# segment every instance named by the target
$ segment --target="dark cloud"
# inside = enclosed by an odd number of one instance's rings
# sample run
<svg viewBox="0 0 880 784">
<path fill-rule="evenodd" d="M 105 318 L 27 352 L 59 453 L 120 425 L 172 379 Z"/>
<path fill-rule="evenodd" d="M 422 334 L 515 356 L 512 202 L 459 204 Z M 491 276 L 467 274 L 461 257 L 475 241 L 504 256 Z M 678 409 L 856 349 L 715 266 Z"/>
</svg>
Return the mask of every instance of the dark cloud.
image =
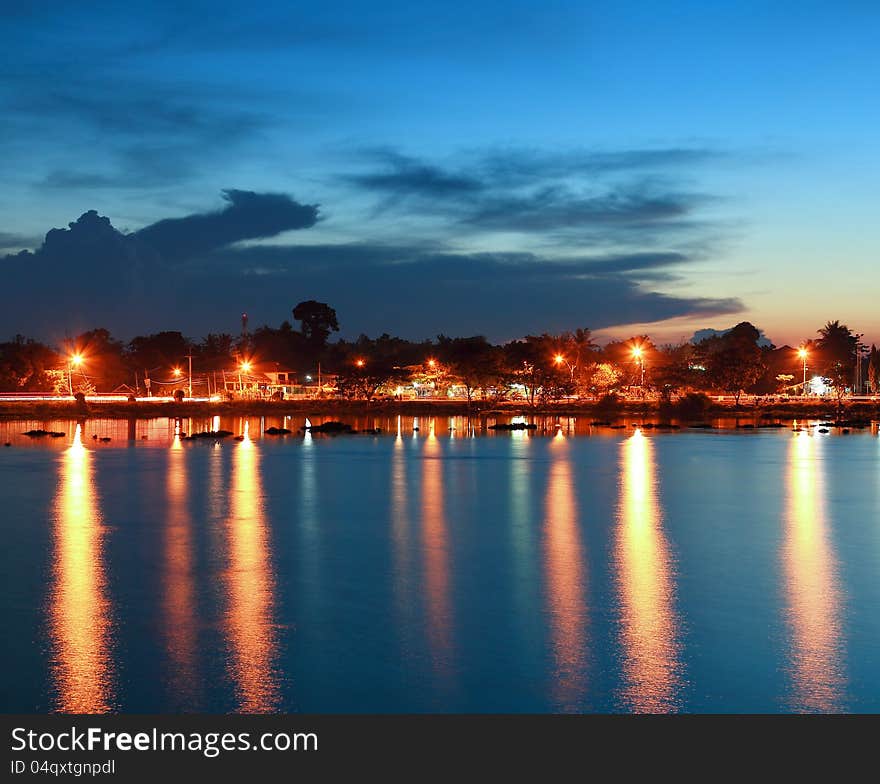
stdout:
<svg viewBox="0 0 880 784">
<path fill-rule="evenodd" d="M 191 215 L 181 218 L 162 220 L 137 232 L 136 238 L 154 249 L 167 259 L 186 258 L 247 239 L 268 238 L 289 230 L 310 228 L 318 221 L 318 205 L 300 204 L 285 194 L 259 194 L 251 191 L 227 190 L 223 194 L 229 205 L 218 212 Z"/>
<path fill-rule="evenodd" d="M 113 227 L 109 219 L 91 209 L 64 229 L 50 229 L 39 248 L 0 258 L 4 280 L 16 296 L 2 314 L 0 334 L 27 331 L 45 335 L 50 324 L 76 331 L 102 324 L 126 334 L 136 325 L 149 324 L 157 328 L 188 308 L 189 289 L 181 288 L 183 281 L 197 286 L 204 304 L 212 301 L 212 272 L 202 271 L 183 278 L 179 270 L 186 258 L 227 246 L 241 240 L 271 237 L 288 230 L 312 227 L 318 218 L 317 205 L 304 205 L 283 194 L 263 194 L 239 190 L 223 191 L 228 206 L 222 210 L 161 221 L 132 234 L 124 234 Z"/>
<path fill-rule="evenodd" d="M 227 307 L 233 312 L 233 301 L 259 303 L 268 320 L 284 318 L 291 298 L 317 297 L 336 306 L 347 333 L 392 331 L 413 338 L 429 337 L 438 333 L 485 334 L 499 341 L 536 331 L 559 331 L 585 325 L 597 329 L 630 323 L 658 321 L 681 316 L 712 316 L 739 312 L 743 306 L 738 300 L 671 296 L 643 286 L 639 272 L 680 265 L 689 261 L 679 254 L 638 254 L 570 259 L 548 259 L 531 253 L 432 253 L 421 248 L 357 245 L 251 247 L 220 252 L 212 257 L 212 269 L 219 278 L 237 281 Z"/>
<path fill-rule="evenodd" d="M 613 226 L 633 228 L 681 219 L 692 211 L 692 200 L 686 196 L 674 194 L 655 195 L 647 193 L 608 193 L 597 196 L 581 196 L 563 188 L 547 188 L 526 196 L 493 197 L 481 201 L 463 221 L 471 225 L 493 230 L 543 232 L 555 230 Z"/>
<path fill-rule="evenodd" d="M 447 171 L 439 167 L 390 151 L 380 151 L 375 154 L 385 160 L 385 165 L 378 171 L 349 177 L 350 182 L 362 188 L 385 193 L 392 197 L 425 196 L 443 198 L 472 194 L 485 189 L 486 185 L 479 179 L 461 172 Z"/>
<path fill-rule="evenodd" d="M 654 290 L 650 282 L 672 279 L 676 271 L 698 259 L 680 252 L 601 253 L 564 257 L 525 252 L 467 253 L 424 242 L 387 243 L 235 245 L 239 240 L 273 236 L 290 229 L 313 226 L 318 217 L 316 206 L 300 204 L 287 196 L 234 190 L 225 192 L 229 204 L 224 210 L 162 221 L 127 236 L 114 228 L 108 219 L 89 211 L 66 229 L 51 230 L 38 251 L 4 257 L 2 263 L 17 297 L 3 312 L 0 334 L 26 331 L 46 337 L 45 324 L 63 324 L 72 332 L 102 324 L 123 336 L 173 327 L 196 335 L 214 331 L 234 331 L 240 312 L 249 312 L 254 323 L 280 323 L 297 301 L 313 298 L 331 303 L 339 312 L 345 334 L 392 332 L 415 339 L 440 333 L 483 334 L 500 341 L 532 332 L 587 326 L 594 329 L 687 316 L 713 317 L 739 312 L 743 305 L 736 299 L 677 296 Z"/>
<path fill-rule="evenodd" d="M 658 149 L 636 149 L 612 151 L 587 151 L 581 150 L 554 152 L 530 149 L 513 149 L 486 152 L 478 164 L 483 176 L 497 183 L 509 186 L 551 179 L 569 178 L 573 175 L 586 175 L 597 176 L 633 172 L 639 173 L 675 171 L 724 158 L 724 153 L 706 148 L 662 148 Z"/>
<path fill-rule="evenodd" d="M 88 163 L 56 165 L 38 179 L 34 185 L 56 189 L 144 189 L 186 182 L 210 168 L 213 162 L 253 143 L 274 121 L 270 113 L 253 110 L 253 96 L 240 90 L 188 84 L 183 80 L 172 84 L 130 79 L 114 74 L 88 75 L 75 68 L 47 85 L 46 75 L 20 74 L 0 92 L 0 102 L 9 117 L 8 131 L 0 137 L 0 146 L 10 144 L 12 139 L 28 138 L 31 145 L 47 144 L 69 150 L 68 159 Z M 14 160 L 5 160 L 5 167 L 14 166 Z"/>
<path fill-rule="evenodd" d="M 34 237 L 13 233 L 0 231 L 0 251 L 16 251 L 35 247 L 40 244 L 40 240 Z"/>
<path fill-rule="evenodd" d="M 672 148 L 652 150 L 626 150 L 614 152 L 586 152 L 580 151 L 545 153 L 523 149 L 467 155 L 459 168 L 446 168 L 389 150 L 367 150 L 362 153 L 373 166 L 370 171 L 347 177 L 348 183 L 380 197 L 379 210 L 400 209 L 416 215 L 441 218 L 470 231 L 501 231 L 546 235 L 559 232 L 588 234 L 594 239 L 618 245 L 644 239 L 640 234 L 679 233 L 696 229 L 695 210 L 710 197 L 668 186 L 669 173 L 720 156 L 705 149 Z M 621 183 L 611 175 L 625 174 L 630 181 Z"/>
</svg>

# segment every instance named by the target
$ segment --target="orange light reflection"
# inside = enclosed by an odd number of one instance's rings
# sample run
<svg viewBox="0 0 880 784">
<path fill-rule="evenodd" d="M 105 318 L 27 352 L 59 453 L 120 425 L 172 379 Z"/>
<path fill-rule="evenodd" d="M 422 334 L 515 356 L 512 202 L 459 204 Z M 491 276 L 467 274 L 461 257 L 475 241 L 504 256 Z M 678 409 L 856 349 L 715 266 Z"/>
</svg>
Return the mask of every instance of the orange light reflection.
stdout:
<svg viewBox="0 0 880 784">
<path fill-rule="evenodd" d="M 615 556 L 621 607 L 621 646 L 623 653 L 623 681 L 622 697 L 628 711 L 656 713 L 674 711 L 678 706 L 678 695 L 681 685 L 679 622 L 675 608 L 675 594 L 672 558 L 662 527 L 662 517 L 657 495 L 656 467 L 652 442 L 637 429 L 622 445 L 620 501 Z"/>
<path fill-rule="evenodd" d="M 271 567 L 267 527 L 264 513 L 259 468 L 259 453 L 249 436 L 248 425 L 245 421 L 244 439 L 234 448 L 230 498 L 230 514 L 228 526 L 229 548 L 227 634 L 230 642 L 232 679 L 235 685 L 239 713 L 272 713 L 280 708 L 280 691 L 275 663 L 277 658 L 277 640 L 274 619 L 274 578 Z"/>
<path fill-rule="evenodd" d="M 586 685 L 586 639 L 587 611 L 585 595 L 586 575 L 571 466 L 564 437 L 557 435 L 553 443 L 553 455 L 547 489 L 545 515 L 545 562 L 551 630 L 551 641 L 554 659 L 554 681 L 552 689 L 555 703 L 560 711 L 573 712 L 581 707 Z"/>
<path fill-rule="evenodd" d="M 782 556 L 785 581 L 787 620 L 790 628 L 789 669 L 793 689 L 791 710 L 801 712 L 832 712 L 842 710 L 844 691 L 841 618 L 843 600 L 836 561 L 829 539 L 822 468 L 822 440 L 801 431 L 793 437 L 789 455 L 787 478 L 787 502 Z"/>
<path fill-rule="evenodd" d="M 63 713 L 104 713 L 114 709 L 114 665 L 111 649 L 113 631 L 103 549 L 104 531 L 93 478 L 92 456 L 82 443 L 81 425 L 77 424 L 72 445 L 64 452 L 60 472 L 55 521 L 52 587 L 49 596 L 49 620 L 52 654 L 50 669 L 55 697 L 54 709 Z"/>
</svg>

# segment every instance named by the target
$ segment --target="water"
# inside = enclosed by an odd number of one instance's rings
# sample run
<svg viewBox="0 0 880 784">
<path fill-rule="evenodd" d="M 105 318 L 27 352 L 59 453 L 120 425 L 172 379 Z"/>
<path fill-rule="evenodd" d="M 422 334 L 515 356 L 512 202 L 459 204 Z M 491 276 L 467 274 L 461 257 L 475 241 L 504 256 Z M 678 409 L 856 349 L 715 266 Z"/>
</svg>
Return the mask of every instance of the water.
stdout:
<svg viewBox="0 0 880 784">
<path fill-rule="evenodd" d="M 0 422 L 0 484 L 3 501 L 3 707 L 4 711 L 253 712 L 879 711 L 880 705 L 880 441 L 876 429 L 850 433 L 782 430 L 659 432 L 591 427 L 583 421 L 542 419 L 538 431 L 490 434 L 462 418 L 358 421 L 384 429 L 382 435 L 270 437 L 262 433 L 271 424 L 298 429 L 302 419 L 208 419 L 182 422 L 183 432 L 224 427 L 246 438 L 215 443 L 181 441 L 172 421 Z M 33 427 L 62 431 L 61 438 L 31 440 L 20 434 Z"/>
</svg>

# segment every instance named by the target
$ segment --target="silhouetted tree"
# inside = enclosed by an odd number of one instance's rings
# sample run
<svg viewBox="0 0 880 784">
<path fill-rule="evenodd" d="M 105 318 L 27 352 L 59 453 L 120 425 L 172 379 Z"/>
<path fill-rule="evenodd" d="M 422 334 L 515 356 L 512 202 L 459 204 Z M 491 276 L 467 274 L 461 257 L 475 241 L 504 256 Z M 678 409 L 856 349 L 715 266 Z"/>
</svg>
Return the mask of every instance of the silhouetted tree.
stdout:
<svg viewBox="0 0 880 784">
<path fill-rule="evenodd" d="M 820 336 L 815 342 L 821 372 L 834 388 L 837 401 L 838 412 L 840 412 L 847 389 L 852 383 L 856 362 L 856 353 L 858 349 L 858 338 L 847 326 L 837 320 L 827 322 L 818 332 Z"/>
<path fill-rule="evenodd" d="M 84 333 L 75 338 L 68 347 L 69 353 L 79 353 L 83 358 L 83 362 L 76 374 L 83 385 L 88 378 L 90 392 L 92 388 L 98 391 L 111 391 L 123 384 L 134 384 L 134 374 L 127 361 L 124 343 L 113 338 L 108 329 L 98 328 Z M 66 363 L 67 357 L 62 360 Z"/>
<path fill-rule="evenodd" d="M 484 398 L 487 389 L 498 383 L 500 375 L 499 358 L 499 351 L 482 336 L 475 336 L 464 338 L 451 338 L 440 334 L 437 339 L 437 352 L 438 358 L 452 376 L 465 388 L 468 403 L 472 403 L 474 392 L 482 389 Z"/>
<path fill-rule="evenodd" d="M 877 394 L 880 389 L 880 353 L 874 344 L 871 348 L 868 361 L 868 381 L 872 394 Z"/>
<path fill-rule="evenodd" d="M 314 350 L 320 350 L 325 346 L 331 331 L 338 331 L 339 327 L 335 310 L 325 303 L 310 300 L 298 303 L 292 310 L 293 318 L 301 322 L 301 332 L 307 344 Z"/>
<path fill-rule="evenodd" d="M 51 392 L 54 383 L 51 372 L 60 366 L 61 359 L 50 347 L 17 334 L 12 341 L 0 343 L 0 392 Z"/>
<path fill-rule="evenodd" d="M 749 322 L 742 322 L 724 334 L 707 338 L 698 344 L 698 354 L 701 363 L 706 369 L 707 381 L 718 389 L 732 393 L 738 407 L 742 392 L 755 384 L 764 372 L 763 352 L 758 343 L 761 336 L 760 331 Z"/>
</svg>

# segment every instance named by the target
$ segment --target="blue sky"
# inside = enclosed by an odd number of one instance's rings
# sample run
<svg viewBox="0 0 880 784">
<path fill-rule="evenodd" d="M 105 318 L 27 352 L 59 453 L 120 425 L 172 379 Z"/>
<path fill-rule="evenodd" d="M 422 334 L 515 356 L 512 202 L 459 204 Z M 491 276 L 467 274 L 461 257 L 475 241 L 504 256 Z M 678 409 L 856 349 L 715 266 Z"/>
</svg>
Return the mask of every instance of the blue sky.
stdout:
<svg viewBox="0 0 880 784">
<path fill-rule="evenodd" d="M 243 310 L 254 324 L 281 322 L 300 299 L 317 298 L 337 307 L 344 333 L 391 331 L 417 338 L 468 331 L 506 340 L 533 331 L 592 327 L 608 337 L 644 330 L 669 340 L 750 318 L 778 344 L 809 338 L 825 320 L 838 318 L 880 343 L 880 322 L 873 285 L 879 246 L 875 215 L 880 156 L 877 140 L 880 9 L 872 3 L 500 3 L 154 3 L 31 4 L 4 4 L 0 17 L 7 54 L 0 89 L 4 118 L 0 138 L 0 239 L 12 286 L 53 301 L 17 297 L 0 318 L 0 334 L 23 332 L 49 337 L 103 324 L 124 337 L 165 327 L 188 332 L 235 331 Z M 90 209 L 108 218 L 120 236 L 90 219 L 41 247 L 47 230 L 66 227 Z"/>
</svg>

